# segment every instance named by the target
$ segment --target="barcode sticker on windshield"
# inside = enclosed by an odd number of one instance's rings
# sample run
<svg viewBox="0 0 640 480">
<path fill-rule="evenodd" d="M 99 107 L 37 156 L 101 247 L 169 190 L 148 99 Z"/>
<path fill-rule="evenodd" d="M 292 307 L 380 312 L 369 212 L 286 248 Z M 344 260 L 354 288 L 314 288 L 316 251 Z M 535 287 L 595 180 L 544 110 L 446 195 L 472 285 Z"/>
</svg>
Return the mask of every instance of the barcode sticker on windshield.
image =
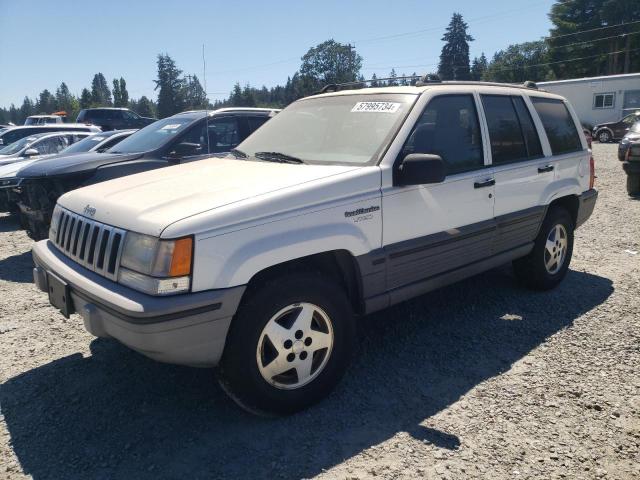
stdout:
<svg viewBox="0 0 640 480">
<path fill-rule="evenodd" d="M 367 113 L 371 112 L 376 113 L 393 113 L 397 112 L 400 107 L 401 103 L 391 102 L 359 102 L 352 108 L 351 112 L 360 113 Z"/>
</svg>

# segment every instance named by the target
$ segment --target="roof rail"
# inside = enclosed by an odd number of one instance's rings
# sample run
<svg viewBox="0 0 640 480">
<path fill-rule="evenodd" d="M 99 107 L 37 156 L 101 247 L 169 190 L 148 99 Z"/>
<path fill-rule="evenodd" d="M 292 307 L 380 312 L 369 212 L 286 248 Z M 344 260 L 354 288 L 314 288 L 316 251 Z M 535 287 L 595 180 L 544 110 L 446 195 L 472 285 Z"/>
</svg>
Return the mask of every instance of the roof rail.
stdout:
<svg viewBox="0 0 640 480">
<path fill-rule="evenodd" d="M 338 91 L 348 87 L 351 88 L 364 88 L 369 83 L 382 81 L 410 79 L 422 78 L 421 76 L 415 75 L 409 76 L 399 76 L 395 77 L 375 78 L 350 82 L 335 84 L 328 84 L 324 86 L 318 91 L 313 94 L 315 95 L 325 93 Z"/>
<path fill-rule="evenodd" d="M 442 81 L 437 74 L 427 74 L 422 76 L 413 75 L 409 76 L 379 78 L 335 84 L 327 84 L 318 91 L 313 94 L 314 95 L 338 91 L 347 88 L 365 88 L 366 84 L 379 81 L 398 80 L 409 79 L 413 80 L 418 78 L 414 85 L 419 87 L 436 84 L 457 85 L 481 85 L 533 89 L 538 90 L 536 83 L 532 81 L 526 81 L 521 84 L 477 81 L 466 80 Z"/>
</svg>

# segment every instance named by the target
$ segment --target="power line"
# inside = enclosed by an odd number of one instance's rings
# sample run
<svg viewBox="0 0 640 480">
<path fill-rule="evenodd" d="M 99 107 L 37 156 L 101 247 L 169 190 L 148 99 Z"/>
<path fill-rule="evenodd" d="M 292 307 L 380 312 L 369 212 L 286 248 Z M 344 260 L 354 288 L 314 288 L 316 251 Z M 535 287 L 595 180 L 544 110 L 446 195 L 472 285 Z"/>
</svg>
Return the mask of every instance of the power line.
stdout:
<svg viewBox="0 0 640 480">
<path fill-rule="evenodd" d="M 640 20 L 636 21 L 629 22 L 613 25 L 595 28 L 594 29 L 584 30 L 576 32 L 559 35 L 554 35 L 545 38 L 549 40 L 554 40 L 558 38 L 562 38 L 568 36 L 576 35 L 578 34 L 590 32 L 597 31 L 610 28 L 618 27 L 635 24 L 640 23 Z"/>
</svg>

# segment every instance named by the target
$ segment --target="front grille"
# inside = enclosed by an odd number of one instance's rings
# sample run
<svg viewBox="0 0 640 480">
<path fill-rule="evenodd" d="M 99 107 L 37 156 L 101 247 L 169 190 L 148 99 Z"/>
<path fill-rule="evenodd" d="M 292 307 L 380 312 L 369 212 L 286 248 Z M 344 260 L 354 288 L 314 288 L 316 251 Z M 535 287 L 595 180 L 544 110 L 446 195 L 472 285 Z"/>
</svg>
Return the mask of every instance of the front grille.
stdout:
<svg viewBox="0 0 640 480">
<path fill-rule="evenodd" d="M 87 218 L 64 209 L 60 209 L 61 213 L 56 223 L 56 228 L 50 231 L 50 239 L 61 252 L 81 265 L 112 280 L 117 280 L 121 254 L 124 243 L 125 230 L 119 229 Z"/>
</svg>

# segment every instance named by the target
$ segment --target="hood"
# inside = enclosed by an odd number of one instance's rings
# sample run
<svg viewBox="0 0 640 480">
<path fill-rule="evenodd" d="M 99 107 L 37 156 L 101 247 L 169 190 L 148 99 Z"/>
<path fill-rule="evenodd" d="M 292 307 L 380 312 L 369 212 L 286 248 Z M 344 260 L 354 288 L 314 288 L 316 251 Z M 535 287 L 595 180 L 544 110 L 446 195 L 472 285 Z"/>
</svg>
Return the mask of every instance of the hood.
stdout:
<svg viewBox="0 0 640 480">
<path fill-rule="evenodd" d="M 95 209 L 94 220 L 141 233 L 158 236 L 170 224 L 198 214 L 238 204 L 244 201 L 258 203 L 268 210 L 267 195 L 358 169 L 357 167 L 335 166 L 301 165 L 227 159 L 209 159 L 196 162 L 159 169 L 116 179 L 71 191 L 60 198 L 59 203 L 74 212 L 82 213 L 87 205 Z M 248 215 L 247 211 L 236 210 L 238 216 Z M 374 187 L 379 189 L 379 172 Z"/>
<path fill-rule="evenodd" d="M 0 179 L 6 178 L 10 178 L 15 177 L 17 172 L 26 166 L 32 164 L 38 160 L 32 159 L 26 159 L 28 160 L 17 161 L 13 163 L 6 165 L 0 166 Z"/>
<path fill-rule="evenodd" d="M 129 154 L 115 154 L 105 153 L 90 152 L 86 153 L 65 156 L 56 156 L 53 158 L 47 158 L 32 165 L 25 169 L 21 173 L 21 178 L 34 178 L 89 173 L 102 166 L 109 164 L 132 160 L 143 156 L 143 153 Z"/>
</svg>

